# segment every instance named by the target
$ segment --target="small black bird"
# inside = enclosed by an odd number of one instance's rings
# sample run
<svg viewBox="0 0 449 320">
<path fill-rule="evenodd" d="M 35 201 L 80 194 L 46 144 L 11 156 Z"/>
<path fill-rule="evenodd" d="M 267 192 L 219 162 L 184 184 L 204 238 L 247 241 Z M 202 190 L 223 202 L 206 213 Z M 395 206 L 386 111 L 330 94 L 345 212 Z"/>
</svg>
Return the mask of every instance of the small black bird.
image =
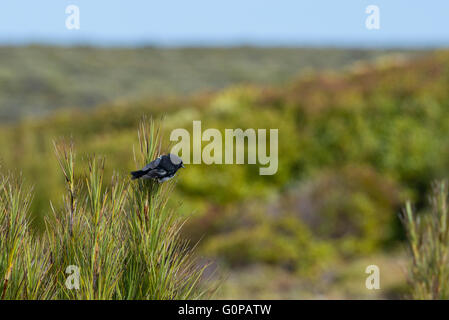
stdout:
<svg viewBox="0 0 449 320">
<path fill-rule="evenodd" d="M 160 156 L 140 170 L 131 172 L 133 180 L 138 178 L 151 179 L 149 178 L 157 179 L 159 183 L 166 181 L 172 178 L 180 168 L 184 168 L 183 164 L 182 159 L 177 156 L 172 154 Z"/>
</svg>

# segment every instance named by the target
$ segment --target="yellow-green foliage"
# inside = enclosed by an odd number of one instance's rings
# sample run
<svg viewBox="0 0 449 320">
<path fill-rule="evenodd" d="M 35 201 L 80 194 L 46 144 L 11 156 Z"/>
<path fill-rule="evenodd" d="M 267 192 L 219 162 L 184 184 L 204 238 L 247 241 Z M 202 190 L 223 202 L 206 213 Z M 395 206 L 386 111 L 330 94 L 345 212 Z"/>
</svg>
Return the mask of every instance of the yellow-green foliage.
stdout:
<svg viewBox="0 0 449 320">
<path fill-rule="evenodd" d="M 87 112 L 67 110 L 45 119 L 24 121 L 16 125 L 5 125 L 0 128 L 1 157 L 4 166 L 22 171 L 27 183 L 35 185 L 36 195 L 32 208 L 38 223 L 47 210 L 49 199 L 56 203 L 64 186 L 55 169 L 57 164 L 52 154 L 51 140 L 60 136 L 73 136 L 81 159 L 86 154 L 106 155 L 105 175 L 109 176 L 115 169 L 122 175 L 136 169 L 129 152 L 133 145 L 134 130 L 142 114 L 165 115 L 163 135 L 167 137 L 173 128 L 185 128 L 192 131 L 192 120 L 201 120 L 203 129 L 252 128 L 279 129 L 279 170 L 275 176 L 259 176 L 259 165 L 189 165 L 178 177 L 178 187 L 168 206 L 183 202 L 183 214 L 194 214 L 188 227 L 194 240 L 206 234 L 201 243 L 208 253 L 242 264 L 255 261 L 293 265 L 296 270 L 310 263 L 321 245 L 334 247 L 334 251 L 348 255 L 375 250 L 397 237 L 396 231 L 398 204 L 405 193 L 421 204 L 429 181 L 449 174 L 449 148 L 446 142 L 449 132 L 449 52 L 439 52 L 414 61 L 391 60 L 377 66 L 365 65 L 353 70 L 335 74 L 325 73 L 304 77 L 281 88 L 238 86 L 217 93 L 199 95 L 188 98 L 129 101 L 122 101 Z M 310 200 L 314 210 L 294 206 L 280 209 L 283 218 L 272 217 L 257 219 L 250 228 L 243 224 L 225 225 L 227 211 L 237 211 L 244 215 L 243 204 L 252 201 L 268 204 L 270 197 L 295 197 L 295 190 L 313 194 Z M 305 229 L 304 235 L 286 235 L 275 226 L 284 220 L 299 230 Z M 237 257 L 229 255 L 228 245 L 244 243 L 248 254 Z M 309 235 L 312 239 L 306 250 L 301 247 Z M 265 248 L 262 244 L 268 237 L 270 242 Z M 315 219 L 306 218 L 311 211 Z M 350 227 L 340 228 L 348 222 Z M 262 217 L 268 213 L 262 210 Z"/>
<path fill-rule="evenodd" d="M 411 260 L 408 277 L 412 299 L 440 299 L 447 300 L 449 297 L 449 272 L 448 268 L 449 242 L 449 233 L 448 224 L 449 220 L 448 209 L 448 185 L 446 180 L 435 184 L 431 196 L 431 211 L 423 214 L 416 214 L 412 208 L 411 203 L 407 202 L 401 217 L 408 239 L 408 243 Z"/>
<path fill-rule="evenodd" d="M 240 221 L 240 226 L 229 232 L 224 232 L 215 236 L 205 245 L 204 252 L 218 259 L 222 259 L 233 267 L 245 264 L 261 262 L 280 266 L 290 270 L 299 272 L 304 275 L 313 275 L 327 267 L 335 256 L 335 252 L 330 243 L 318 240 L 303 223 L 292 214 L 281 214 L 281 216 L 272 216 L 261 211 L 252 211 L 247 207 L 248 211 L 234 213 L 229 219 Z"/>
<path fill-rule="evenodd" d="M 400 196 L 396 185 L 389 179 L 376 173 L 372 168 L 366 167 L 348 166 L 340 169 L 324 170 L 311 179 L 304 182 L 289 191 L 286 198 L 282 200 L 283 208 L 292 212 L 296 212 L 297 217 L 306 223 L 319 239 L 332 241 L 343 255 L 361 254 L 372 251 L 394 238 L 394 223 L 396 219 L 396 213 L 395 209 L 399 204 Z"/>
<path fill-rule="evenodd" d="M 49 272 L 51 265 L 51 261 L 46 239 L 42 239 L 32 234 L 29 225 L 29 220 L 28 211 L 31 199 L 31 195 L 30 190 L 26 190 L 23 186 L 21 182 L 16 180 L 12 175 L 6 175 L 2 174 L 0 177 L 0 300 L 7 299 L 50 299 L 54 297 L 55 292 L 52 285 L 54 279 Z"/>
<path fill-rule="evenodd" d="M 205 266 L 199 264 L 187 242 L 181 238 L 180 232 L 184 221 L 172 210 L 166 208 L 167 201 L 174 186 L 173 182 L 162 185 L 152 180 L 130 182 L 128 178 L 114 176 L 109 186 L 104 183 L 104 158 L 89 157 L 87 170 L 80 170 L 72 143 L 58 142 L 54 146 L 65 186 L 62 209 L 53 208 L 53 214 L 46 216 L 46 229 L 44 234 L 36 236 L 29 229 L 30 216 L 28 211 L 32 193 L 26 191 L 20 182 L 14 180 L 12 175 L 0 177 L 0 299 L 85 299 L 89 300 L 130 299 L 189 299 L 203 297 L 205 292 L 199 285 Z M 140 150 L 137 164 L 141 166 L 157 157 L 160 149 L 160 133 L 154 123 L 143 121 L 139 130 Z M 68 286 L 69 274 L 74 277 L 80 276 L 74 287 Z"/>
</svg>

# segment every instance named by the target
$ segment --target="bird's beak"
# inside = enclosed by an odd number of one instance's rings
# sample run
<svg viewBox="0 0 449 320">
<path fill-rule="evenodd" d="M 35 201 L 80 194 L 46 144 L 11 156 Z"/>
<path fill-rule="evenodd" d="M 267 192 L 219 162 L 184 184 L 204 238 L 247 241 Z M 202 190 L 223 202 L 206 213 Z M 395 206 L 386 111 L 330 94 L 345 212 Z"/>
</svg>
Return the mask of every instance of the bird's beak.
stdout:
<svg viewBox="0 0 449 320">
<path fill-rule="evenodd" d="M 181 166 L 182 168 L 186 168 L 185 167 L 182 163 Z"/>
</svg>

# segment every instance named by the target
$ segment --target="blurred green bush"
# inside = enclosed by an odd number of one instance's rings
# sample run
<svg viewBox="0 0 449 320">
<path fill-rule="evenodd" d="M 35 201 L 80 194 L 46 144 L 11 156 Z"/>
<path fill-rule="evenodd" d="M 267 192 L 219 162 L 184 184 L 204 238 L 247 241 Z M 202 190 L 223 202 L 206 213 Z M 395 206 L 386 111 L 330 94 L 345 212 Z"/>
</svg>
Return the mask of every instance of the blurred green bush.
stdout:
<svg viewBox="0 0 449 320">
<path fill-rule="evenodd" d="M 329 266 L 335 257 L 335 251 L 331 243 L 317 239 L 312 233 L 309 228 L 293 215 L 284 212 L 274 215 L 267 214 L 266 210 L 259 205 L 253 205 L 252 208 L 247 206 L 241 211 L 234 212 L 231 216 L 223 219 L 223 230 L 212 237 L 204 246 L 204 253 L 213 257 L 223 260 L 232 267 L 258 263 L 263 263 L 276 265 L 292 271 L 299 272 L 304 275 L 312 276 L 317 274 L 325 268 Z M 235 228 L 229 229 L 234 224 Z"/>
<path fill-rule="evenodd" d="M 395 235 L 393 226 L 396 218 L 396 209 L 400 203 L 400 191 L 396 184 L 386 177 L 378 174 L 373 169 L 368 167 L 347 166 L 340 169 L 325 169 L 309 179 L 299 184 L 299 186 L 288 191 L 286 197 L 282 201 L 283 211 L 295 212 L 297 219 L 303 221 L 318 239 L 332 242 L 339 253 L 346 257 L 356 254 L 364 254 L 371 253 L 387 242 L 392 240 Z"/>
</svg>

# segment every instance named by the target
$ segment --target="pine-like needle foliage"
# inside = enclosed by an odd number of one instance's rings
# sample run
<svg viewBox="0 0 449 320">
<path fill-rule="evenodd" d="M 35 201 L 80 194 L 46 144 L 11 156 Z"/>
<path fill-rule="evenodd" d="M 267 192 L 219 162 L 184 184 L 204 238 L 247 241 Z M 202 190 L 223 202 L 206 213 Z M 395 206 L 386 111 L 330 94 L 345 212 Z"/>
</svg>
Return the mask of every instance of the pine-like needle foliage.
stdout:
<svg viewBox="0 0 449 320">
<path fill-rule="evenodd" d="M 430 213 L 422 215 L 416 215 L 413 211 L 410 203 L 408 202 L 401 218 L 407 233 L 409 249 L 412 260 L 409 272 L 409 282 L 411 289 L 411 294 L 413 299 L 449 299 L 449 220 L 448 185 L 447 180 L 434 184 L 430 201 L 432 209 Z"/>
<path fill-rule="evenodd" d="M 114 175 L 111 183 L 106 186 L 104 179 L 105 159 L 94 156 L 89 159 L 87 169 L 79 173 L 73 144 L 62 141 L 55 143 L 55 150 L 66 185 L 66 193 L 63 197 L 63 207 L 59 210 L 52 207 L 52 214 L 47 217 L 45 234 L 39 238 L 29 232 L 28 210 L 32 194 L 10 176 L 0 176 L 0 253 L 1 299 L 193 299 L 205 296 L 199 284 L 205 267 L 199 267 L 187 242 L 180 238 L 180 232 L 183 222 L 174 211 L 167 209 L 166 204 L 176 183 L 172 182 L 161 184 L 152 180 L 130 181 L 129 177 L 124 178 Z M 158 157 L 161 149 L 160 126 L 151 120 L 143 119 L 138 130 L 140 150 L 135 164 L 141 167 Z"/>
</svg>

